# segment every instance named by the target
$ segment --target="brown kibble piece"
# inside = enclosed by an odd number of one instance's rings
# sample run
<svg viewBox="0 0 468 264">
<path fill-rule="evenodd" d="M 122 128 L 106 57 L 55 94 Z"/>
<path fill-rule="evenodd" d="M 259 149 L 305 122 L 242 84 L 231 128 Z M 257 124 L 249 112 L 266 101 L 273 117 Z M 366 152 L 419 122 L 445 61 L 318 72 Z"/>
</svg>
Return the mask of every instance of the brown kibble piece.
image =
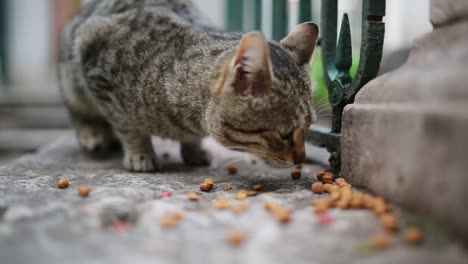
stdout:
<svg viewBox="0 0 468 264">
<path fill-rule="evenodd" d="M 57 183 L 57 187 L 60 189 L 67 189 L 69 186 L 69 181 L 66 179 L 60 179 Z"/>
<path fill-rule="evenodd" d="M 289 223 L 291 219 L 291 213 L 287 210 L 279 208 L 279 209 L 273 211 L 273 214 L 277 220 L 279 222 L 283 224 Z"/>
<path fill-rule="evenodd" d="M 311 202 L 312 206 L 316 206 L 323 203 L 327 205 L 328 207 L 329 201 L 330 200 L 324 199 L 316 199 Z"/>
<path fill-rule="evenodd" d="M 326 173 L 324 172 L 318 172 L 316 175 L 316 177 L 318 181 L 322 181 L 323 175 Z"/>
<path fill-rule="evenodd" d="M 396 216 L 392 214 L 387 213 L 380 216 L 380 221 L 383 227 L 388 231 L 394 232 L 398 230 L 399 229 L 399 225 L 398 220 Z"/>
<path fill-rule="evenodd" d="M 228 199 L 224 197 L 220 197 L 220 198 L 214 201 L 213 206 L 216 209 L 222 210 L 231 208 L 231 204 L 229 200 Z"/>
<path fill-rule="evenodd" d="M 312 184 L 311 188 L 314 193 L 319 194 L 320 194 L 324 192 L 324 185 L 320 182 L 316 182 Z"/>
<path fill-rule="evenodd" d="M 204 178 L 204 183 L 211 185 L 213 188 L 214 184 L 214 180 L 211 178 L 206 178 L 205 180 Z"/>
<path fill-rule="evenodd" d="M 374 203 L 375 201 L 373 196 L 368 194 L 364 194 L 364 206 L 368 209 L 372 210 L 374 206 Z"/>
<path fill-rule="evenodd" d="M 90 193 L 91 190 L 89 186 L 83 185 L 77 188 L 78 195 L 84 198 L 84 197 L 88 197 Z"/>
<path fill-rule="evenodd" d="M 277 207 L 274 203 L 270 202 L 265 202 L 264 206 L 265 208 L 268 212 L 272 212 Z"/>
<path fill-rule="evenodd" d="M 170 158 L 170 154 L 166 152 L 164 153 L 163 153 L 162 157 L 164 158 L 162 159 L 168 160 Z"/>
<path fill-rule="evenodd" d="M 334 191 L 330 193 L 330 200 L 333 202 L 337 202 L 341 197 L 341 193 L 338 191 Z"/>
<path fill-rule="evenodd" d="M 404 239 L 407 243 L 411 245 L 415 245 L 419 244 L 423 241 L 424 237 L 422 230 L 416 227 L 410 227 L 406 229 L 404 233 Z"/>
<path fill-rule="evenodd" d="M 389 246 L 391 241 L 390 240 L 389 236 L 385 233 L 379 233 L 375 235 L 374 235 L 371 240 L 371 244 L 373 248 L 378 250 L 382 250 L 388 247 Z"/>
<path fill-rule="evenodd" d="M 231 207 L 231 209 L 234 214 L 239 215 L 245 212 L 248 208 L 248 204 L 244 202 L 242 203 L 241 203 L 236 206 Z"/>
<path fill-rule="evenodd" d="M 251 160 L 251 164 L 254 165 L 258 164 L 257 163 L 257 159 L 253 158 Z"/>
<path fill-rule="evenodd" d="M 299 180 L 301 177 L 301 171 L 299 170 L 293 170 L 291 173 L 291 178 L 294 180 Z"/>
<path fill-rule="evenodd" d="M 252 196 L 256 196 L 257 194 L 257 192 L 255 191 L 247 191 L 247 196 L 251 197 Z"/>
<path fill-rule="evenodd" d="M 236 166 L 232 165 L 233 166 L 229 166 L 228 169 L 228 173 L 232 175 L 237 174 L 238 172 L 238 168 Z"/>
<path fill-rule="evenodd" d="M 351 208 L 358 209 L 360 209 L 364 207 L 364 198 L 362 193 L 358 192 L 354 192 L 352 195 L 351 202 L 350 201 Z"/>
<path fill-rule="evenodd" d="M 324 183 L 332 183 L 333 181 L 333 175 L 330 173 L 326 173 L 322 176 L 322 180 L 320 180 Z"/>
<path fill-rule="evenodd" d="M 239 200 L 243 200 L 247 198 L 248 194 L 246 190 L 241 190 L 237 193 L 236 198 Z"/>
<path fill-rule="evenodd" d="M 224 190 L 232 190 L 232 186 L 230 185 L 226 185 L 225 187 L 224 185 Z"/>
<path fill-rule="evenodd" d="M 183 216 L 181 213 L 175 212 L 170 214 L 169 214 L 162 218 L 161 222 L 161 226 L 167 228 L 172 228 L 176 226 L 183 218 Z"/>
<path fill-rule="evenodd" d="M 205 192 L 209 192 L 212 188 L 213 186 L 209 184 L 205 183 L 201 183 L 200 186 L 200 190 Z"/>
<path fill-rule="evenodd" d="M 195 193 L 189 193 L 187 196 L 189 200 L 193 201 L 197 201 L 199 199 L 199 195 Z"/>
<path fill-rule="evenodd" d="M 296 168 L 297 170 L 301 170 L 303 167 L 303 165 L 299 164 L 301 165 L 297 165 Z"/>
<path fill-rule="evenodd" d="M 256 184 L 252 186 L 252 189 L 255 191 L 260 191 L 261 190 L 263 186 L 260 184 Z"/>
<path fill-rule="evenodd" d="M 335 183 L 339 185 L 339 184 L 343 183 L 347 183 L 345 179 L 340 177 L 341 178 L 336 178 L 335 181 Z"/>
<path fill-rule="evenodd" d="M 316 212 L 317 214 L 326 212 L 329 208 L 327 203 L 317 203 L 314 207 L 315 214 Z"/>
<path fill-rule="evenodd" d="M 339 189 L 339 187 L 330 183 L 325 183 L 324 185 L 323 183 L 324 189 L 324 191 L 330 193 L 336 191 L 340 190 Z"/>
<path fill-rule="evenodd" d="M 341 209 L 345 210 L 350 208 L 350 199 L 347 199 L 342 197 L 336 204 L 337 207 Z"/>
<path fill-rule="evenodd" d="M 231 229 L 226 235 L 226 242 L 230 245 L 236 247 L 240 246 L 245 239 L 245 233 L 242 231 L 238 229 Z"/>
<path fill-rule="evenodd" d="M 387 212 L 387 206 L 382 198 L 376 198 L 374 201 L 372 209 L 376 215 L 381 215 Z"/>
</svg>

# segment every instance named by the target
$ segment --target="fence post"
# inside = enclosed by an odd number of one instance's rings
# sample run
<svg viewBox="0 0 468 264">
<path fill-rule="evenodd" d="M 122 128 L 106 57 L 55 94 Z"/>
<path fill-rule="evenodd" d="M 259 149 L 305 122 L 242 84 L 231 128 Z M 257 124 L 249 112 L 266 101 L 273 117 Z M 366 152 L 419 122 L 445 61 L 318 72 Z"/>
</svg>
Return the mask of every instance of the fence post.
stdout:
<svg viewBox="0 0 468 264">
<path fill-rule="evenodd" d="M 226 10 L 227 24 L 227 29 L 231 31 L 236 31 L 240 32 L 243 31 L 243 7 L 244 1 L 242 0 L 227 0 Z"/>
<path fill-rule="evenodd" d="M 8 84 L 10 80 L 9 75 L 8 47 L 8 9 L 7 11 L 8 5 L 7 0 L 0 0 L 0 83 L 4 84 Z"/>
<path fill-rule="evenodd" d="M 299 19 L 299 23 L 307 22 L 312 20 L 312 9 L 311 0 L 300 0 Z"/>
<path fill-rule="evenodd" d="M 272 36 L 274 40 L 278 41 L 285 37 L 287 34 L 288 28 L 287 30 L 288 25 L 287 6 L 287 0 L 273 0 L 272 20 L 273 24 L 273 29 Z"/>
<path fill-rule="evenodd" d="M 327 148 L 330 154 L 330 168 L 333 173 L 339 176 L 341 167 L 341 136 L 342 116 L 345 105 L 354 103 L 354 98 L 360 88 L 377 75 L 382 57 L 383 44 L 385 29 L 385 25 L 382 21 L 382 17 L 385 16 L 385 0 L 363 0 L 362 9 L 362 40 L 360 52 L 360 59 L 358 69 L 355 77 L 351 78 L 349 71 L 352 64 L 351 47 L 351 35 L 349 21 L 347 14 L 343 16 L 340 34 L 337 45 L 337 22 L 338 4 L 337 0 L 322 0 L 321 20 L 322 44 L 322 56 L 324 72 L 324 79 L 328 89 L 329 95 L 329 100 L 332 107 L 333 114 L 331 130 L 327 130 L 322 127 L 313 126 L 309 131 L 307 141 L 315 145 Z"/>
</svg>

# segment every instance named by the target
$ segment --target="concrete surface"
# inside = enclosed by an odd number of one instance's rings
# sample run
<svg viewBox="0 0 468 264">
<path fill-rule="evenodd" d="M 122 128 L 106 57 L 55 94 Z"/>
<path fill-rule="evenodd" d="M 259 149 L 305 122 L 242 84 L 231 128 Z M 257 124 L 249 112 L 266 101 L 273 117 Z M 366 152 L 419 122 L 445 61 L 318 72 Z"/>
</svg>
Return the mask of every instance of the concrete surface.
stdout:
<svg viewBox="0 0 468 264">
<path fill-rule="evenodd" d="M 170 160 L 162 160 L 164 172 L 152 174 L 134 174 L 123 170 L 120 161 L 120 153 L 109 159 L 98 161 L 90 159 L 82 154 L 73 135 L 68 133 L 62 137 L 38 150 L 0 167 L 0 262 L 4 264 L 27 263 L 278 263 L 467 263 L 467 253 L 459 244 L 449 239 L 440 230 L 425 219 L 395 208 L 402 224 L 418 221 L 429 225 L 426 243 L 419 247 L 409 247 L 402 242 L 399 235 L 393 236 L 393 247 L 381 252 L 364 252 L 361 245 L 381 229 L 373 213 L 364 210 L 342 211 L 334 209 L 329 213 L 336 221 L 326 226 L 320 225 L 310 205 L 311 200 L 326 196 L 314 194 L 310 191 L 310 185 L 315 179 L 315 172 L 324 168 L 318 165 L 305 165 L 302 179 L 294 181 L 289 176 L 290 170 L 272 170 L 260 164 L 252 166 L 249 155 L 230 152 L 207 139 L 205 146 L 213 152 L 216 159 L 211 168 L 189 168 L 182 166 L 175 142 L 156 140 L 160 150 L 170 154 Z M 249 208 L 245 214 L 237 216 L 228 211 L 220 211 L 212 208 L 212 201 L 217 197 L 224 196 L 237 203 L 234 197 L 238 189 L 247 188 L 254 184 L 263 184 L 264 190 L 257 196 L 248 198 Z M 263 208 L 264 201 L 273 201 L 293 211 L 292 221 L 286 225 L 279 224 Z M 191 191 L 199 193 L 198 185 L 208 176 L 215 179 L 216 185 L 213 191 L 202 194 L 198 202 L 187 201 L 186 194 Z M 232 228 L 240 228 L 246 231 L 246 241 L 238 248 L 227 245 L 224 240 L 226 232 Z M 161 218 L 172 212 L 182 212 L 185 218 L 175 229 L 165 229 L 160 226 Z M 110 228 L 117 218 L 130 223 L 131 229 L 120 232 Z M 81 198 L 76 193 L 77 185 L 88 184 L 93 190 L 88 198 Z M 238 175 L 227 175 L 225 167 L 232 161 L 240 168 Z M 56 189 L 57 179 L 65 177 L 69 179 L 70 187 L 64 190 Z M 160 194 L 167 191 L 173 192 L 171 197 L 160 199 Z M 222 188 L 229 183 L 234 189 L 227 192 Z"/>
</svg>

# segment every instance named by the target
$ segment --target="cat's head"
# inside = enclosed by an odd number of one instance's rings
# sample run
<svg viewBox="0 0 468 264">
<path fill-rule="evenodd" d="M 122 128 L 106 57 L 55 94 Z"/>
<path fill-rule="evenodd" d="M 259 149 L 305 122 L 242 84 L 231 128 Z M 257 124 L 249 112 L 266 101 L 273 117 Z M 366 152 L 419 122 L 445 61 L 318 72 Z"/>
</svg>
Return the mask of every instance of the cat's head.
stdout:
<svg viewBox="0 0 468 264">
<path fill-rule="evenodd" d="M 299 25 L 285 38 L 278 43 L 268 42 L 260 32 L 252 32 L 244 35 L 232 56 L 225 64 L 211 94 L 214 103 L 208 114 L 209 131 L 212 136 L 223 145 L 239 151 L 244 151 L 259 155 L 268 164 L 275 167 L 288 167 L 305 162 L 305 139 L 308 128 L 315 119 L 315 114 L 313 106 L 313 90 L 310 77 L 310 62 L 315 46 L 318 35 L 318 26 L 313 23 L 304 23 Z"/>
</svg>

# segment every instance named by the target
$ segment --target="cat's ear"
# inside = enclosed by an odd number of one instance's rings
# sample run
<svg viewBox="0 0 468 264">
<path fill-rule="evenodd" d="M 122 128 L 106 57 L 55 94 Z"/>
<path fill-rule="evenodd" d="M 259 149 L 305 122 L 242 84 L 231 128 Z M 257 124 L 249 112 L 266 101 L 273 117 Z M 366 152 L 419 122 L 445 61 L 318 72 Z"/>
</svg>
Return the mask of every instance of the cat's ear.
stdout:
<svg viewBox="0 0 468 264">
<path fill-rule="evenodd" d="M 301 65 L 310 63 L 311 58 L 316 45 L 317 39 L 319 34 L 319 30 L 318 26 L 314 23 L 310 22 L 306 22 L 296 26 L 290 34 L 282 40 L 280 42 L 281 46 L 293 52 L 295 55 L 299 64 Z"/>
<path fill-rule="evenodd" d="M 272 78 L 268 43 L 263 34 L 259 32 L 250 32 L 243 36 L 241 40 L 237 51 L 232 62 L 232 75 L 231 84 L 237 92 L 244 94 L 248 93 L 254 95 L 259 95 L 264 93 L 268 90 L 271 83 L 271 78 Z"/>
</svg>

